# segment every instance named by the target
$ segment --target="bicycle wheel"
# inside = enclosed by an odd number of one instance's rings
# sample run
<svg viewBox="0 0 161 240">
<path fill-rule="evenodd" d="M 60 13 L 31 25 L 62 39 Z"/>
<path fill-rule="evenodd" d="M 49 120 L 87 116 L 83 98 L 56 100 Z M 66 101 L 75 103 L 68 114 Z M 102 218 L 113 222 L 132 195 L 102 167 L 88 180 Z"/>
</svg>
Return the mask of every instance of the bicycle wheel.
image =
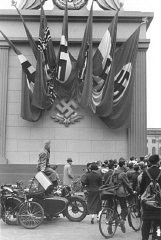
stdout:
<svg viewBox="0 0 161 240">
<path fill-rule="evenodd" d="M 140 230 L 141 226 L 141 222 L 140 213 L 136 205 L 132 205 L 129 209 L 128 216 L 128 221 L 130 228 L 131 226 L 133 230 L 138 231 Z"/>
<path fill-rule="evenodd" d="M 18 220 L 21 225 L 25 228 L 29 229 L 33 229 L 39 226 L 42 222 L 44 218 L 44 211 L 42 207 L 39 203 L 33 202 L 24 202 L 20 208 L 18 215 Z"/>
<path fill-rule="evenodd" d="M 114 210 L 109 208 L 104 208 L 106 209 L 103 209 L 100 215 L 99 222 L 99 228 L 100 232 L 106 239 L 111 238 L 113 237 L 116 231 L 118 223 L 117 224 L 117 219 L 115 218 L 115 214 Z"/>
</svg>

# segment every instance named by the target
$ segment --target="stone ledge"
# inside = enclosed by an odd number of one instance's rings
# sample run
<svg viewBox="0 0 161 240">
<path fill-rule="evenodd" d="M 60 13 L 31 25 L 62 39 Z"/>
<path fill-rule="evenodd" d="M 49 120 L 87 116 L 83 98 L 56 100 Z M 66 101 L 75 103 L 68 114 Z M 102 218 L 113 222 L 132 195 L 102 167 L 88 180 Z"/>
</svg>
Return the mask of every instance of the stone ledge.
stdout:
<svg viewBox="0 0 161 240">
<path fill-rule="evenodd" d="M 120 11 L 119 14 L 119 22 L 131 23 L 142 22 L 143 18 L 148 18 L 147 27 L 148 28 L 154 16 L 153 12 L 149 12 L 131 11 Z M 86 22 L 87 18 L 89 14 L 89 12 L 86 8 L 86 10 L 79 10 L 75 11 L 71 10 L 68 10 L 68 21 L 82 22 Z M 93 20 L 94 22 L 98 22 L 111 21 L 111 20 L 115 14 L 116 11 L 111 11 L 106 10 L 102 11 L 93 11 Z M 16 10 L 6 10 L 2 9 L 4 10 L 0 10 L 0 20 L 9 21 L 21 21 L 21 20 Z M 64 12 L 64 10 L 60 10 L 56 9 L 57 10 L 45 10 L 46 18 L 47 16 L 47 21 L 54 21 L 58 22 L 63 20 Z M 29 21 L 39 21 L 40 19 L 40 11 L 38 10 L 21 10 L 21 14 L 23 15 L 24 20 Z"/>
</svg>

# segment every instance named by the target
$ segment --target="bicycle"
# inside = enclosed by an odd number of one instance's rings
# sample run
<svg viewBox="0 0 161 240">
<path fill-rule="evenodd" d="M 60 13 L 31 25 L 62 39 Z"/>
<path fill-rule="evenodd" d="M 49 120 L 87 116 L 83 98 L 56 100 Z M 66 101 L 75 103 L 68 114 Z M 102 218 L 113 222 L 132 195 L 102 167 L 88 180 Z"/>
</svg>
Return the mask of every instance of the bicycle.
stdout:
<svg viewBox="0 0 161 240">
<path fill-rule="evenodd" d="M 141 217 L 140 208 L 138 196 L 135 192 L 132 199 L 132 202 L 130 198 L 129 200 L 129 196 L 127 197 L 128 207 L 128 221 L 130 228 L 131 226 L 134 231 L 139 231 L 141 228 Z"/>
<path fill-rule="evenodd" d="M 119 212 L 118 211 L 118 203 L 117 196 L 113 196 L 113 208 L 109 208 L 107 202 L 109 200 L 105 200 L 102 211 L 100 215 L 99 222 L 99 230 L 102 235 L 103 236 L 107 239 L 113 237 L 116 231 L 118 226 L 121 226 L 121 217 Z M 128 213 L 127 217 L 130 228 L 131 226 L 135 231 L 139 231 L 141 226 L 141 222 L 139 210 L 136 203 L 135 198 L 134 201 L 131 202 L 127 201 L 128 205 Z"/>
<path fill-rule="evenodd" d="M 12 186 L 2 185 L 0 189 L 0 197 L 1 213 L 1 217 L 4 222 L 9 225 L 15 225 L 19 224 L 26 228 L 31 229 L 38 227 L 42 222 L 44 218 L 44 211 L 42 207 L 39 203 L 32 201 L 28 194 L 28 190 L 23 189 L 23 195 L 19 195 L 19 191 L 13 190 Z"/>
</svg>

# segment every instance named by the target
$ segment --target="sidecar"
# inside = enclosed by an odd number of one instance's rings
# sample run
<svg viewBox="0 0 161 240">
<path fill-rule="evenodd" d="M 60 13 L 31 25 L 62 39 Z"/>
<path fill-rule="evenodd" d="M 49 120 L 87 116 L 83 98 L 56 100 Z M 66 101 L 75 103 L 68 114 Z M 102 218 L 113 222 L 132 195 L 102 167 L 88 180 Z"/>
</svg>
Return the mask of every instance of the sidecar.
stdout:
<svg viewBox="0 0 161 240">
<path fill-rule="evenodd" d="M 56 197 L 46 195 L 49 191 L 50 190 L 52 190 L 52 184 L 51 182 L 45 174 L 41 172 L 38 172 L 32 180 L 30 184 L 28 189 L 25 190 L 25 200 L 20 207 L 18 214 L 18 223 L 24 227 L 30 229 L 36 228 L 37 227 L 43 222 L 44 218 L 44 217 L 51 218 L 63 212 L 66 208 L 68 201 L 66 198 Z"/>
<path fill-rule="evenodd" d="M 62 195 L 58 196 L 50 193 L 52 189 L 52 184 L 48 178 L 44 173 L 40 172 L 35 175 L 35 176 L 32 180 L 28 189 L 24 189 L 24 196 L 21 202 L 16 207 L 18 210 L 16 214 L 17 219 L 17 223 L 28 229 L 33 229 L 39 226 L 43 221 L 45 216 L 50 221 L 53 217 L 57 217 L 60 213 L 67 217 L 71 221 L 82 221 L 85 217 L 87 213 L 86 205 L 85 201 L 81 198 L 77 196 L 73 196 L 69 195 L 68 197 Z M 15 209 L 11 209 L 12 213 Z"/>
<path fill-rule="evenodd" d="M 65 217 L 65 212 L 68 202 L 69 201 L 65 198 L 57 196 L 45 196 L 43 199 L 38 197 L 33 199 L 36 202 L 40 204 L 43 208 L 44 212 L 44 216 L 45 216 L 47 220 L 51 220 L 53 217 L 57 217 L 61 212 Z"/>
<path fill-rule="evenodd" d="M 44 214 L 47 219 L 47 220 L 51 220 L 52 218 L 57 216 L 61 213 L 65 216 L 71 221 L 79 222 L 83 220 L 85 217 L 87 213 L 87 208 L 86 203 L 82 198 L 75 195 L 73 197 L 71 194 L 71 188 L 67 186 L 64 186 L 59 189 L 55 190 L 57 191 L 52 191 L 52 194 L 44 194 L 44 196 L 35 195 L 34 191 L 37 189 L 36 191 L 42 187 L 43 185 L 43 191 L 46 193 L 50 193 L 52 189 L 52 185 L 50 181 L 47 176 L 40 172 L 39 171 L 34 178 L 30 187 L 30 192 L 33 192 L 33 201 L 34 201 L 38 203 L 42 206 L 44 210 Z M 37 183 L 41 185 L 37 186 L 36 185 Z"/>
</svg>

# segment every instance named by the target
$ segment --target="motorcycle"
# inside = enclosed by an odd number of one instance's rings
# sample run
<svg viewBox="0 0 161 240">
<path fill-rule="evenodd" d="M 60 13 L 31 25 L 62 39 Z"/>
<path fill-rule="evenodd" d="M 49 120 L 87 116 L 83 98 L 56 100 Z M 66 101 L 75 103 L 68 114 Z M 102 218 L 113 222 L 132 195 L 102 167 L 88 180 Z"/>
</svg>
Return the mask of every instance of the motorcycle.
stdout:
<svg viewBox="0 0 161 240">
<path fill-rule="evenodd" d="M 65 216 L 71 221 L 78 222 L 82 221 L 86 216 L 87 214 L 87 208 L 86 201 L 80 196 L 73 192 L 70 186 L 59 186 L 57 190 L 54 194 L 55 195 L 66 198 L 68 200 L 68 204 L 67 204 L 65 212 Z"/>
<path fill-rule="evenodd" d="M 3 221 L 7 224 L 20 224 L 25 228 L 32 229 L 38 227 L 43 221 L 46 216 L 46 220 L 50 220 L 54 217 L 56 217 L 60 214 L 72 221 L 78 222 L 83 220 L 87 214 L 87 209 L 86 202 L 80 197 L 76 195 L 72 194 L 71 188 L 68 186 L 60 186 L 56 189 L 52 189 L 52 185 L 46 176 L 42 173 L 38 173 L 33 179 L 31 183 L 29 188 L 23 189 L 23 194 L 21 189 L 16 189 L 12 186 L 5 185 L 1 186 L 0 196 L 1 212 L 1 217 Z"/>
</svg>

